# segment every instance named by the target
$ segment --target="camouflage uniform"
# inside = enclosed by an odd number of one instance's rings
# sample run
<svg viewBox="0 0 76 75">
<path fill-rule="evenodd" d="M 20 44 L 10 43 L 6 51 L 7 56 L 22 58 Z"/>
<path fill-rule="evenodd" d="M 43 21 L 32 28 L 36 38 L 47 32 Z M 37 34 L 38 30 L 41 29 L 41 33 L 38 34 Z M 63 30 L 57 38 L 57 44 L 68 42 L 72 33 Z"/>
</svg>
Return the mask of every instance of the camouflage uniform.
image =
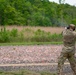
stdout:
<svg viewBox="0 0 76 75">
<path fill-rule="evenodd" d="M 76 32 L 74 32 L 74 31 L 69 29 L 65 29 L 62 34 L 63 34 L 63 42 L 64 46 L 63 46 L 61 54 L 58 61 L 58 75 L 64 75 L 63 72 L 63 66 L 66 59 L 68 59 L 70 63 L 72 69 L 74 73 L 74 75 L 76 75 L 76 65 L 75 52 L 75 44 Z"/>
</svg>

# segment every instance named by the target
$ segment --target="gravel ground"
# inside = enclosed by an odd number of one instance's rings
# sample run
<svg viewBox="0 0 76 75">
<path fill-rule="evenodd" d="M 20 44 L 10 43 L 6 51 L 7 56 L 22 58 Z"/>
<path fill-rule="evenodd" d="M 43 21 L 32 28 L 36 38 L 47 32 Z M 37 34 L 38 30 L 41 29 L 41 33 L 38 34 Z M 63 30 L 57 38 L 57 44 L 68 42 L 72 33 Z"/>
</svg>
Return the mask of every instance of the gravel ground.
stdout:
<svg viewBox="0 0 76 75">
<path fill-rule="evenodd" d="M 14 64 L 29 63 L 56 63 L 58 60 L 58 58 L 62 49 L 62 45 L 33 45 L 29 46 L 0 46 L 0 64 Z M 36 70 L 40 70 L 43 69 L 42 70 L 48 68 L 49 70 L 54 69 L 52 68 L 49 66 L 47 67 L 45 68 L 43 66 L 43 68 L 38 67 L 39 69 Z M 4 69 L 8 70 L 9 69 L 10 68 L 11 70 L 12 68 L 9 67 L 8 68 L 8 69 L 7 68 L 6 66 L 6 68 L 4 67 L 5 68 L 1 67 L 0 66 L 1 71 L 3 69 L 4 71 Z M 69 73 L 70 69 L 68 72 L 68 68 L 66 71 Z M 56 68 L 54 66 L 55 70 Z M 65 70 L 67 68 L 66 66 Z M 68 61 L 67 59 L 66 62 Z M 71 75 L 73 74 L 68 74 Z M 35 69 L 35 65 L 34 68 Z M 37 65 L 36 67 L 37 69 Z M 48 67 L 49 67 L 50 67 L 49 69 Z M 16 67 L 13 67 L 14 68 Z"/>
<path fill-rule="evenodd" d="M 58 58 L 58 56 L 59 56 L 62 49 L 62 45 L 36 45 L 32 46 L 33 45 L 29 46 L 0 46 L 0 64 L 5 64 L 10 63 L 8 64 L 15 63 L 13 64 L 17 63 L 15 64 L 19 63 L 17 64 L 24 63 L 42 63 L 51 62 L 49 63 L 57 62 Z"/>
</svg>

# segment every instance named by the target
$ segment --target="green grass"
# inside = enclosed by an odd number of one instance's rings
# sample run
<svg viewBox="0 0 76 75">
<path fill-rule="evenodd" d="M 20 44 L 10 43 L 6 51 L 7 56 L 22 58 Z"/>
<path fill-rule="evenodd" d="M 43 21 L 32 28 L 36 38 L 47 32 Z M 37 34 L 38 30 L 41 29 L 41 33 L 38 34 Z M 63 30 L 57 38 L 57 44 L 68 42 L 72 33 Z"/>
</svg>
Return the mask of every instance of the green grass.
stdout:
<svg viewBox="0 0 76 75">
<path fill-rule="evenodd" d="M 61 42 L 18 42 L 14 43 L 0 43 L 0 46 L 11 46 L 11 45 L 15 46 L 19 45 L 17 46 L 22 45 L 61 45 L 63 43 Z"/>
<path fill-rule="evenodd" d="M 1 71 L 0 70 L 0 75 L 56 75 L 56 74 L 48 72 L 37 72 L 24 70 L 19 70 L 21 71 L 15 71 L 7 72 L 3 71 L 5 72 Z"/>
</svg>

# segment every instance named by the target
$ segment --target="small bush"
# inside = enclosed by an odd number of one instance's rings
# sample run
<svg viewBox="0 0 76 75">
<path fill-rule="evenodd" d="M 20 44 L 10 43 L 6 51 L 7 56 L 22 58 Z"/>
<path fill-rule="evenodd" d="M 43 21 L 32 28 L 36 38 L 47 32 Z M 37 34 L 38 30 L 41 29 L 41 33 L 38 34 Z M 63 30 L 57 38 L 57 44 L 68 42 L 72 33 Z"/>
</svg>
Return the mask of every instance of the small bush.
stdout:
<svg viewBox="0 0 76 75">
<path fill-rule="evenodd" d="M 40 42 L 53 42 L 54 41 L 55 42 L 62 41 L 62 36 L 63 35 L 59 34 L 54 33 L 56 34 L 52 34 L 49 32 L 42 31 L 39 29 L 34 33 L 33 40 L 33 41 Z"/>
<path fill-rule="evenodd" d="M 10 37 L 9 33 L 11 33 L 7 30 L 6 30 L 5 26 L 2 30 L 1 28 L 0 35 L 0 42 L 9 42 L 10 41 Z"/>
<path fill-rule="evenodd" d="M 62 35 L 60 34 L 55 34 L 57 33 L 53 34 L 52 34 L 50 38 L 52 42 L 53 41 L 58 42 L 58 41 L 62 41 Z"/>
<path fill-rule="evenodd" d="M 18 30 L 16 29 L 12 29 L 10 33 L 10 36 L 15 37 L 19 36 L 18 35 Z"/>
</svg>

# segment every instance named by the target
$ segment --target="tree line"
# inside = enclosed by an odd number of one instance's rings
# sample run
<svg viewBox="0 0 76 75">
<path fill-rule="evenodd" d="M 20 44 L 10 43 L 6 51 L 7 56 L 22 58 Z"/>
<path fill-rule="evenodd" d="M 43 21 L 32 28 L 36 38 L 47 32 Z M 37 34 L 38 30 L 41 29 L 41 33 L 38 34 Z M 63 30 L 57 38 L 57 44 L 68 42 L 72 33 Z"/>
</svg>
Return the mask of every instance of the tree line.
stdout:
<svg viewBox="0 0 76 75">
<path fill-rule="evenodd" d="M 5 25 L 17 25 L 32 26 L 63 26 L 67 25 L 71 23 L 76 24 L 76 7 L 74 6 L 72 6 L 68 4 L 58 4 L 54 2 L 50 2 L 49 0 L 0 0 L 0 25 L 4 26 Z"/>
</svg>

